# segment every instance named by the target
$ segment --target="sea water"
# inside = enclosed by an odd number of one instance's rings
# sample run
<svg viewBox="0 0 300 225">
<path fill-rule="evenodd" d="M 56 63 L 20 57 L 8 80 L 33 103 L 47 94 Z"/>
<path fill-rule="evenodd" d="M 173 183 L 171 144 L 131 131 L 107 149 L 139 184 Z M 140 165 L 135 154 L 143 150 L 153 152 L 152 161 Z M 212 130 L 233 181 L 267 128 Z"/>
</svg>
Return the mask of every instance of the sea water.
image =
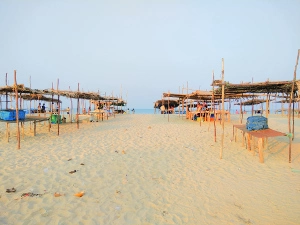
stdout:
<svg viewBox="0 0 300 225">
<path fill-rule="evenodd" d="M 135 109 L 135 114 L 154 114 L 155 113 L 155 109 L 154 108 L 152 109 Z M 134 113 L 131 111 L 131 108 L 129 112 L 130 114 Z M 158 110 L 157 111 L 158 113 Z"/>
</svg>

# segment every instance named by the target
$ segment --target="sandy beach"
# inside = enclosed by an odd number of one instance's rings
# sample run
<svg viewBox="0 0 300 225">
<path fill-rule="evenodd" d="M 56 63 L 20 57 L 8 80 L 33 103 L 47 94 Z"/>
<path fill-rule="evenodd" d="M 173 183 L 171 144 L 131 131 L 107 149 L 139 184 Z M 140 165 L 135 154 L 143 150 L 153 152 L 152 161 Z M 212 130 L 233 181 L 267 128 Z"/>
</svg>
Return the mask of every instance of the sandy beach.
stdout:
<svg viewBox="0 0 300 225">
<path fill-rule="evenodd" d="M 5 123 L 0 124 L 0 224 L 144 224 L 258 224 L 300 224 L 300 120 L 295 118 L 295 137 L 292 150 L 292 163 L 288 163 L 288 137 L 269 138 L 268 147 L 264 151 L 265 162 L 260 164 L 257 149 L 254 154 L 241 146 L 241 141 L 234 142 L 232 138 L 232 124 L 238 123 L 237 116 L 233 114 L 231 122 L 226 122 L 223 159 L 219 158 L 221 142 L 221 125 L 217 122 L 217 142 L 213 142 L 213 123 L 205 122 L 201 124 L 175 115 L 165 115 L 157 114 L 149 115 L 127 114 L 99 122 L 87 123 L 80 123 L 80 128 L 76 129 L 76 123 L 60 125 L 60 136 L 57 136 L 57 125 L 53 125 L 49 134 L 46 122 L 41 122 L 37 127 L 37 136 L 33 137 L 28 124 L 25 124 L 25 138 L 21 142 L 21 150 L 16 149 L 17 143 L 13 126 L 9 144 L 5 140 Z M 269 126 L 273 129 L 288 133 L 287 118 L 280 115 L 270 115 Z M 85 192 L 81 198 L 73 195 L 79 192 Z M 14 187 L 17 191 L 10 193 L 5 191 Z M 59 193 L 63 195 L 55 198 L 54 193 Z"/>
</svg>

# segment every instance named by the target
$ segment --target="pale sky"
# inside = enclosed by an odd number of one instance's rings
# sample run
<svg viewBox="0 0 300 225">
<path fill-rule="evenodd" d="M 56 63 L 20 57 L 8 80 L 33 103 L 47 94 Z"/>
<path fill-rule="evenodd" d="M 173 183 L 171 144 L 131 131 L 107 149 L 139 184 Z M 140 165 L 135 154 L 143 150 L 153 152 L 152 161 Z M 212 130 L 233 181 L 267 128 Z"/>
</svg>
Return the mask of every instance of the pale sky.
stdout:
<svg viewBox="0 0 300 225">
<path fill-rule="evenodd" d="M 56 89 L 57 78 L 60 83 L 60 89 L 68 89 L 77 90 L 78 82 L 82 91 L 100 91 L 101 95 L 121 95 L 127 101 L 130 108 L 153 108 L 153 103 L 160 98 L 163 92 L 179 93 L 179 88 L 189 86 L 189 92 L 196 89 L 211 90 L 212 70 L 215 70 L 215 79 L 220 79 L 222 57 L 225 62 L 225 80 L 234 83 L 257 81 L 265 81 L 292 80 L 298 50 L 300 46 L 300 0 L 205 0 L 106 0 L 0 0 L 0 86 L 5 86 L 5 73 L 8 73 L 9 83 L 13 84 L 13 71 L 17 70 L 18 83 L 28 85 L 30 76 L 32 88 L 40 89 L 51 88 L 53 82 Z"/>
</svg>

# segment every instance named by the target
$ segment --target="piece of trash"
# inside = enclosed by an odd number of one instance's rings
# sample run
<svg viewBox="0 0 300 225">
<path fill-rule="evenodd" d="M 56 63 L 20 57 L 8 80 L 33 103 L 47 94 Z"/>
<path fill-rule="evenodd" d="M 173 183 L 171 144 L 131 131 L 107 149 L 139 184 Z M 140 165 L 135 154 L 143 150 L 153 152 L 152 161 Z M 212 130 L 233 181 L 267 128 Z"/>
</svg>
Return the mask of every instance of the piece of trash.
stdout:
<svg viewBox="0 0 300 225">
<path fill-rule="evenodd" d="M 73 159 L 71 158 L 66 161 L 71 161 Z"/>
<path fill-rule="evenodd" d="M 21 196 L 21 198 L 26 197 L 33 197 L 38 196 L 36 197 L 40 197 L 44 194 L 37 194 L 30 192 L 26 193 L 23 193 Z"/>
<path fill-rule="evenodd" d="M 14 187 L 10 189 L 6 189 L 6 191 L 7 193 L 16 192 L 16 189 Z"/>
<path fill-rule="evenodd" d="M 122 154 L 126 154 L 127 153 L 123 150 L 122 149 Z"/>
<path fill-rule="evenodd" d="M 74 170 L 72 171 L 68 172 L 71 174 L 72 174 L 79 171 L 80 170 Z"/>
<path fill-rule="evenodd" d="M 83 163 L 79 164 L 82 165 L 86 165 Z"/>
<path fill-rule="evenodd" d="M 119 210 L 117 211 L 121 210 L 121 206 L 117 206 L 116 205 L 115 210 Z"/>
<path fill-rule="evenodd" d="M 194 151 L 196 150 L 192 147 L 186 146 L 185 146 L 184 147 Z"/>
<path fill-rule="evenodd" d="M 300 169 L 296 169 L 292 168 L 291 171 L 296 173 L 300 173 Z"/>
<path fill-rule="evenodd" d="M 117 149 L 116 151 L 115 149 L 115 153 L 118 153 Z"/>
<path fill-rule="evenodd" d="M 54 195 L 54 197 L 59 197 L 65 195 L 58 192 L 55 192 Z"/>
<path fill-rule="evenodd" d="M 85 192 L 83 191 L 81 192 L 79 192 L 75 194 L 73 195 L 77 197 L 82 197 L 83 196 Z"/>
</svg>

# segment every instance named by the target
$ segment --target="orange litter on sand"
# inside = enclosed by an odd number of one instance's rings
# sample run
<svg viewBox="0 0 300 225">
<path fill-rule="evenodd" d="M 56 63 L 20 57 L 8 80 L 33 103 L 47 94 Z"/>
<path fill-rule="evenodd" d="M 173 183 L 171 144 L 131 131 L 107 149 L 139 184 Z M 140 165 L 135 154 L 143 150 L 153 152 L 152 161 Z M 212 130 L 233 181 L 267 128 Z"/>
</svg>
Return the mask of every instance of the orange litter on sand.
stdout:
<svg viewBox="0 0 300 225">
<path fill-rule="evenodd" d="M 77 193 L 73 195 L 77 197 L 82 197 L 84 195 L 84 191 L 80 192 Z"/>
<path fill-rule="evenodd" d="M 65 195 L 58 192 L 55 192 L 54 195 L 54 197 L 59 197 Z"/>
</svg>

